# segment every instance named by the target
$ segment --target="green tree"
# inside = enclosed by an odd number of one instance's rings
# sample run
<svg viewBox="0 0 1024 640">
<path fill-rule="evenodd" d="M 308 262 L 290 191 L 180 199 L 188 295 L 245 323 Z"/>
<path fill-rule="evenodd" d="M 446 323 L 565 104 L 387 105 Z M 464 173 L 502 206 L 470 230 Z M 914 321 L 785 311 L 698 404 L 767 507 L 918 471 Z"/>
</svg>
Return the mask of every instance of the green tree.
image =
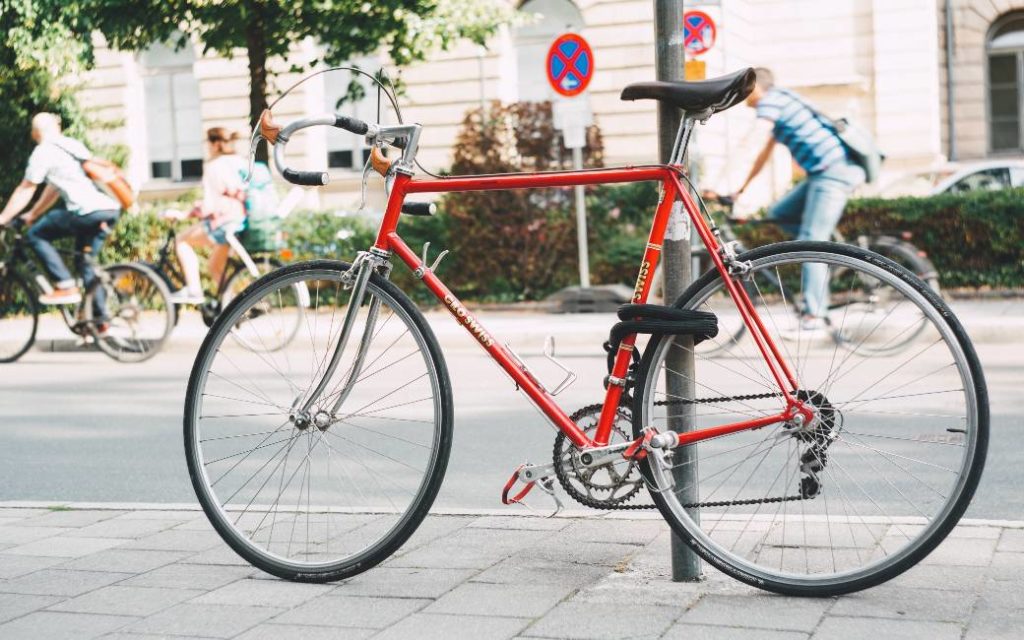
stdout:
<svg viewBox="0 0 1024 640">
<path fill-rule="evenodd" d="M 76 137 L 84 137 L 86 118 L 73 96 L 74 80 L 83 69 L 81 54 L 85 51 L 70 34 L 66 26 L 48 18 L 39 3 L 32 0 L 0 0 L 0 131 L 4 132 L 5 151 L 0 156 L 0 199 L 5 198 L 22 179 L 27 159 L 34 146 L 30 136 L 30 119 L 36 112 L 49 111 L 60 115 L 67 130 Z"/>
<path fill-rule="evenodd" d="M 322 62 L 335 66 L 358 56 L 382 50 L 399 66 L 421 59 L 466 37 L 480 44 L 500 26 L 514 15 L 509 3 L 495 0 L 223 0 L 37 0 L 63 15 L 63 22 L 82 35 L 99 30 L 114 49 L 141 50 L 152 44 L 176 38 L 180 46 L 192 37 L 220 55 L 230 57 L 244 50 L 248 57 L 250 86 L 249 119 L 252 127 L 268 104 L 268 58 L 279 57 L 287 60 L 296 43 L 310 36 L 323 46 Z"/>
</svg>

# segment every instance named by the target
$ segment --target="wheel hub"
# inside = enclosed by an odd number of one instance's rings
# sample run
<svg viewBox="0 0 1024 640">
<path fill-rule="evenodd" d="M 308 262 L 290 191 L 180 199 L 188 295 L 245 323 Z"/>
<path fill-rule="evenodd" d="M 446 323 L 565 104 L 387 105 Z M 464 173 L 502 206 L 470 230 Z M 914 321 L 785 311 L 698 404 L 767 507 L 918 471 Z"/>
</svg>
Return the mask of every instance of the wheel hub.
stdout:
<svg viewBox="0 0 1024 640">
<path fill-rule="evenodd" d="M 321 431 L 325 431 L 332 423 L 331 414 L 321 410 L 314 415 L 313 424 Z"/>
<path fill-rule="evenodd" d="M 823 394 L 817 391 L 800 389 L 796 393 L 794 397 L 802 403 L 804 407 L 811 410 L 813 414 L 812 418 L 808 420 L 801 414 L 797 414 L 793 419 L 786 423 L 786 428 L 792 430 L 794 436 L 803 442 L 823 444 L 833 439 L 836 423 L 837 411 Z"/>
</svg>

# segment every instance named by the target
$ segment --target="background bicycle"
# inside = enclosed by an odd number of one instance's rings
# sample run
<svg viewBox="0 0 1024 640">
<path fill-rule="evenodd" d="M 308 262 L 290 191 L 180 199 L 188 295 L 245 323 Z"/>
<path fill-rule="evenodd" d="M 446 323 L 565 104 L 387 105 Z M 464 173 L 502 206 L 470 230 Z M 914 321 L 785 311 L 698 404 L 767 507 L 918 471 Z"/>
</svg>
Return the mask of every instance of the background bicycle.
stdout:
<svg viewBox="0 0 1024 640">
<path fill-rule="evenodd" d="M 73 334 L 93 342 L 99 350 L 116 360 L 123 362 L 139 362 L 149 359 L 162 348 L 174 325 L 174 308 L 169 301 L 170 293 L 164 281 L 144 263 L 99 264 L 96 257 L 89 252 L 80 256 L 93 266 L 97 277 L 78 305 L 58 305 L 54 311 L 60 315 Z M 51 286 L 42 270 L 37 267 L 20 229 L 11 226 L 0 229 L 0 362 L 13 362 L 22 356 L 35 342 L 40 315 L 45 309 L 36 299 Z"/>
<path fill-rule="evenodd" d="M 940 288 L 937 270 L 924 252 L 913 245 L 908 234 L 899 230 L 847 239 L 837 229 L 832 236 L 832 242 L 852 245 L 881 255 L 904 267 L 939 294 Z M 846 320 L 862 315 L 866 318 L 881 318 L 895 301 L 886 299 L 884 288 L 874 279 L 860 278 L 850 282 L 844 282 L 850 275 L 848 270 L 838 268 L 829 270 L 830 289 L 842 291 L 843 295 L 832 296 L 828 314 L 843 314 Z M 780 337 L 793 342 L 804 342 L 808 337 L 800 330 L 798 318 L 801 307 L 799 280 L 784 282 L 772 272 L 760 275 L 762 282 L 744 281 L 744 287 L 753 296 L 757 291 L 792 309 L 791 318 L 785 318 Z M 715 221 L 723 242 L 730 243 L 740 252 L 750 249 L 739 237 L 733 226 L 777 226 L 773 220 L 758 218 L 736 218 L 732 216 L 734 203 L 731 198 L 706 191 L 705 200 L 711 205 L 708 212 Z M 730 313 L 723 308 L 724 313 L 719 316 L 720 335 L 699 345 L 698 352 L 707 357 L 729 355 L 737 350 L 747 331 L 738 314 Z M 845 348 L 857 348 L 865 351 L 881 349 L 895 353 L 910 347 L 919 331 L 911 330 L 892 340 L 880 341 L 881 335 L 869 341 L 860 341 L 861 336 L 848 330 L 843 332 L 828 328 L 827 337 Z M 705 247 L 694 247 L 693 255 L 698 275 L 715 268 Z M 655 296 L 661 298 L 663 275 L 660 267 L 654 277 Z"/>
<path fill-rule="evenodd" d="M 286 264 L 282 259 L 290 256 L 290 252 L 284 247 L 281 231 L 277 226 L 246 226 L 236 232 L 227 234 L 226 238 L 231 248 L 230 257 L 219 281 L 212 284 L 213 290 L 205 292 L 205 300 L 197 306 L 205 325 L 210 328 L 226 306 L 256 280 Z M 273 336 L 261 336 L 259 342 L 246 342 L 245 333 L 239 326 L 234 334 L 250 349 L 272 351 L 282 348 L 293 338 L 300 325 L 305 307 L 304 303 L 277 314 L 274 325 L 276 330 Z M 155 261 L 147 264 L 165 283 L 169 290 L 176 290 L 184 285 L 185 279 L 175 255 L 176 231 L 170 228 Z M 283 201 L 278 218 L 286 217 L 296 200 L 290 196 Z M 270 306 L 252 310 L 249 319 L 273 313 Z M 182 303 L 174 306 L 174 324 L 178 324 Z M 296 295 L 304 302 L 308 297 L 308 292 L 296 290 Z"/>
</svg>

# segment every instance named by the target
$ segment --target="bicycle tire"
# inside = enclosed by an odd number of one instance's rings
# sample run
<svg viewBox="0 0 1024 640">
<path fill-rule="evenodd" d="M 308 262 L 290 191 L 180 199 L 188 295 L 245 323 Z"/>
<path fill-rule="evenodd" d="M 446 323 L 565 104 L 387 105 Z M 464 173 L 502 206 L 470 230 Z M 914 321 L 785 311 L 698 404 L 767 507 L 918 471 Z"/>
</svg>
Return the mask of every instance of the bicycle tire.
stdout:
<svg viewBox="0 0 1024 640">
<path fill-rule="evenodd" d="M 929 287 L 941 296 L 937 271 L 931 261 L 919 254 L 919 250 L 911 244 L 891 236 L 871 236 L 867 242 L 867 249 L 876 253 L 900 265 L 922 280 Z M 889 344 L 882 350 L 875 350 L 875 354 L 894 354 L 908 349 L 927 327 L 926 319 L 922 317 L 920 325 L 917 330 L 908 331 L 899 341 Z M 855 340 L 847 340 L 841 332 L 833 332 L 833 339 L 845 349 L 857 348 L 867 351 L 872 350 L 870 345 L 857 344 Z M 868 308 L 877 305 L 877 301 L 866 301 L 858 304 Z M 841 273 L 832 273 L 831 277 L 841 276 Z"/>
<path fill-rule="evenodd" d="M 286 347 L 295 337 L 302 323 L 305 304 L 297 306 L 294 312 L 285 321 L 281 323 L 280 328 L 273 340 L 269 342 L 265 339 L 259 344 L 245 341 L 242 330 L 234 332 L 236 339 L 244 346 L 252 351 L 274 352 Z M 239 263 L 232 271 L 230 275 L 226 280 L 219 297 L 219 307 L 222 311 L 229 306 L 232 300 L 244 292 L 255 280 L 244 263 Z M 252 258 L 257 266 L 257 270 L 262 277 L 282 267 L 283 263 L 268 254 Z M 308 298 L 308 292 L 297 291 L 297 296 L 304 299 Z"/>
<path fill-rule="evenodd" d="M 939 339 L 935 342 L 948 348 L 957 365 L 957 370 L 951 378 L 962 381 L 963 389 L 936 393 L 963 393 L 964 400 L 963 443 L 960 452 L 953 451 L 953 447 L 940 445 L 953 445 L 957 436 L 948 441 L 938 440 L 933 441 L 902 438 L 897 430 L 905 427 L 907 422 L 920 422 L 928 425 L 928 429 L 936 429 L 930 424 L 941 422 L 941 417 L 926 418 L 902 417 L 916 415 L 901 407 L 897 418 L 883 418 L 891 430 L 879 435 L 851 432 L 848 422 L 855 413 L 855 406 L 859 396 L 853 396 L 853 402 L 838 402 L 835 406 L 823 397 L 834 392 L 838 379 L 826 378 L 832 384 L 822 387 L 821 406 L 835 409 L 827 423 L 835 438 L 828 447 L 827 462 L 822 461 L 827 453 L 816 454 L 807 461 L 822 462 L 823 487 L 815 490 L 810 499 L 824 497 L 825 518 L 807 518 L 803 510 L 809 499 L 798 499 L 792 503 L 800 505 L 801 515 L 789 514 L 786 505 L 792 498 L 770 503 L 777 506 L 767 508 L 769 513 L 762 515 L 762 500 L 752 515 L 739 514 L 739 520 L 747 518 L 742 530 L 729 532 L 726 515 L 713 513 L 714 508 L 733 509 L 731 505 L 723 506 L 706 502 L 713 499 L 698 488 L 699 500 L 686 508 L 674 491 L 669 490 L 667 480 L 659 484 L 658 477 L 665 478 L 664 471 L 657 471 L 650 460 L 644 460 L 641 469 L 648 481 L 651 495 L 658 508 L 675 533 L 682 539 L 705 561 L 730 576 L 752 586 L 785 595 L 819 597 L 839 595 L 865 589 L 894 578 L 919 562 L 939 545 L 954 527 L 966 509 L 977 487 L 985 462 L 989 432 L 988 395 L 983 373 L 976 354 L 964 329 L 945 303 L 928 285 L 899 265 L 881 256 L 850 245 L 820 242 L 784 242 L 755 249 L 740 256 L 740 260 L 751 261 L 755 270 L 775 264 L 776 271 L 781 261 L 790 260 L 795 266 L 808 261 L 832 260 L 851 267 L 860 266 L 872 275 L 883 279 L 907 294 L 915 303 L 929 307 L 928 316 Z M 935 456 L 950 455 L 955 459 L 960 456 L 958 469 L 946 469 L 937 463 L 933 465 L 955 473 L 950 492 L 937 507 L 931 519 L 922 510 L 921 527 L 916 534 L 912 525 L 902 524 L 899 516 L 874 520 L 860 516 L 861 523 L 857 523 L 847 507 L 843 506 L 844 519 L 835 508 L 830 516 L 827 495 L 834 490 L 829 485 L 841 486 L 843 478 L 839 473 L 849 474 L 839 466 L 838 458 L 859 446 L 866 436 L 878 437 L 889 438 L 886 442 L 906 440 L 910 443 L 897 442 L 895 446 L 912 446 L 923 447 L 930 444 L 940 448 L 927 460 L 917 460 L 904 455 L 900 461 L 910 466 L 911 461 L 920 463 L 935 462 Z M 828 533 L 827 544 L 833 544 L 833 521 L 844 522 L 854 542 L 847 544 L 857 550 L 859 542 L 854 530 L 862 524 L 865 530 L 876 526 L 887 533 L 877 533 L 881 541 L 876 540 L 874 556 L 869 555 L 867 564 L 853 569 L 840 571 L 837 565 L 836 550 L 832 547 L 832 574 L 822 572 L 817 579 L 804 575 L 799 575 L 788 567 L 799 560 L 800 548 L 807 564 L 807 574 L 811 574 L 811 564 L 821 563 L 827 567 L 827 554 L 817 554 L 814 546 L 806 541 L 806 530 L 817 526 L 819 536 L 825 528 Z M 639 436 L 644 428 L 658 419 L 652 409 L 659 378 L 664 372 L 656 369 L 655 362 L 664 358 L 673 341 L 672 337 L 653 336 L 639 364 L 634 401 L 634 435 Z M 717 273 L 708 273 L 693 284 L 674 304 L 679 308 L 699 308 L 703 297 L 707 297 L 715 287 L 722 286 Z M 699 469 L 698 474 L 704 476 L 706 465 L 713 471 L 723 464 L 721 460 L 710 462 L 715 455 L 700 456 L 697 447 L 706 446 L 712 451 L 721 444 L 708 441 L 705 446 L 700 443 L 683 449 L 685 461 L 674 463 L 684 465 L 693 462 Z M 777 424 L 766 429 L 740 432 L 746 434 L 758 434 L 758 438 L 768 431 L 762 443 L 774 437 L 761 461 L 768 457 L 778 442 L 787 441 L 787 448 L 795 443 L 798 453 L 800 438 L 789 436 L 800 431 L 786 433 Z M 787 536 L 786 523 L 801 523 L 805 533 L 804 544 L 792 544 L 792 536 Z M 885 526 L 895 527 L 908 542 L 890 554 L 890 547 L 895 547 L 895 542 L 886 536 L 893 532 Z M 773 491 L 778 475 L 764 497 L 776 497 L 775 494 L 793 494 L 796 487 L 785 486 L 789 480 L 783 480 L 784 489 Z M 812 443 L 823 442 L 832 436 L 819 435 L 820 426 L 816 426 L 804 440 Z M 833 493 L 833 507 L 837 499 L 846 501 L 852 506 L 863 500 L 855 494 L 852 501 L 846 494 Z M 737 497 L 745 491 L 747 483 L 759 473 L 764 474 L 758 462 L 745 483 L 737 492 Z M 750 553 L 754 560 L 739 557 L 735 549 L 740 546 L 741 553 L 745 545 L 750 545 Z M 769 571 L 757 563 L 775 562 L 777 558 L 779 568 Z M 729 449 L 736 444 L 735 436 L 727 436 L 723 439 Z M 781 522 L 781 541 L 775 549 L 769 541 L 779 536 L 779 522 Z M 734 469 L 727 478 L 714 480 L 720 487 L 725 485 L 735 473 Z M 720 411 L 728 399 L 723 396 L 713 410 Z M 853 552 L 847 549 L 843 560 L 853 563 Z M 878 401 L 892 401 L 902 397 L 894 395 L 887 399 L 884 393 Z M 747 458 L 730 468 L 737 469 L 755 454 L 750 452 Z M 701 386 L 699 373 L 694 378 L 694 391 Z M 786 549 L 797 549 L 790 552 L 790 565 L 785 564 Z M 859 418 L 854 429 L 862 429 L 866 421 Z M 784 459 L 792 466 L 794 462 L 793 454 L 789 453 Z M 739 450 L 726 449 L 725 453 L 717 453 L 718 458 Z M 910 504 L 909 495 L 915 495 L 905 487 L 908 495 L 900 494 Z M 721 424 L 726 420 L 718 416 L 711 424 Z M 891 484 L 886 468 L 881 475 Z M 855 562 L 865 562 L 858 551 Z M 888 491 L 880 482 L 877 492 Z M 747 529 L 754 522 L 754 532 L 749 535 Z M 887 371 L 879 380 L 884 380 L 892 373 Z M 828 464 L 836 465 L 829 476 Z M 936 498 L 929 496 L 930 504 L 936 504 Z M 778 411 L 778 401 L 774 400 L 775 406 L 771 411 Z M 799 491 L 803 493 L 804 485 L 801 479 Z M 766 327 L 771 331 L 771 323 L 765 320 Z M 701 388 L 703 393 L 710 394 L 708 388 Z M 715 530 L 723 522 L 725 529 Z M 795 524 L 790 524 L 790 533 L 794 531 Z M 857 507 L 853 507 L 853 514 L 858 515 Z M 819 512 L 822 503 L 819 499 L 817 506 Z M 736 452 L 735 457 L 739 459 L 743 455 Z M 878 470 L 873 467 L 863 473 Z M 867 495 L 865 489 L 858 485 L 859 489 Z M 876 501 L 874 507 L 883 510 Z M 902 539 L 896 536 L 896 542 L 902 543 Z M 754 448 L 760 456 L 759 446 Z M 912 538 L 906 530 L 917 536 Z M 752 505 L 740 508 L 753 509 Z M 932 476 L 921 475 L 931 480 Z M 884 458 L 891 454 L 880 454 Z M 774 516 L 769 512 L 774 508 Z"/>
<path fill-rule="evenodd" d="M 392 503 L 401 513 L 394 525 L 363 548 L 344 557 L 322 562 L 300 562 L 293 558 L 282 556 L 280 541 L 275 552 L 273 523 L 264 549 L 255 539 L 259 531 L 268 529 L 263 525 L 267 515 L 254 526 L 252 538 L 243 529 L 254 525 L 250 522 L 236 527 L 263 491 L 262 486 L 232 523 L 237 507 L 232 510 L 228 504 L 234 496 L 228 497 L 222 505 L 218 493 L 223 487 L 215 489 L 213 485 L 221 482 L 225 475 L 220 476 L 212 483 L 207 472 L 221 460 L 206 460 L 203 449 L 211 446 L 209 442 L 224 438 L 204 438 L 210 420 L 206 398 L 217 398 L 216 387 L 207 384 L 218 379 L 217 373 L 210 373 L 218 363 L 216 358 L 222 349 L 228 350 L 233 341 L 227 340 L 234 324 L 248 307 L 259 303 L 262 296 L 274 295 L 275 291 L 290 291 L 296 282 L 337 283 L 333 293 L 346 292 L 340 285 L 342 276 L 351 266 L 345 262 L 320 260 L 291 264 L 263 277 L 246 289 L 242 295 L 234 299 L 213 325 L 198 353 L 188 383 L 183 424 L 185 449 L 190 477 L 200 503 L 216 531 L 237 554 L 259 569 L 285 579 L 303 582 L 326 582 L 347 578 L 370 569 L 389 557 L 409 538 L 422 522 L 437 495 L 446 470 L 452 444 L 453 422 L 453 406 L 451 385 L 441 349 L 428 324 L 413 302 L 400 290 L 377 273 L 373 273 L 367 286 L 367 298 L 376 297 L 394 313 L 418 349 L 425 369 L 430 377 L 430 387 L 433 391 L 433 438 L 423 472 L 414 496 L 403 510 Z M 278 359 L 274 355 L 248 351 L 239 345 L 231 359 L 249 357 L 238 369 L 259 377 L 262 372 L 245 366 L 246 362 L 268 362 L 272 359 L 283 367 L 284 358 L 295 365 L 295 371 L 305 371 L 306 361 L 300 358 L 298 347 L 294 342 Z M 377 513 L 371 510 L 321 509 L 311 502 L 307 487 L 306 520 L 307 544 L 306 555 L 309 555 L 309 516 L 315 511 L 326 520 L 327 538 L 330 539 L 331 517 L 358 517 Z M 316 323 L 321 300 L 329 299 L 327 287 L 323 296 L 317 286 L 315 298 L 317 305 L 304 323 L 310 328 L 310 342 L 315 346 Z M 277 497 L 273 506 L 262 508 L 268 513 L 273 512 L 276 521 L 279 503 L 283 503 L 282 494 L 287 488 L 282 470 Z M 311 444 L 305 460 L 321 441 L 330 452 L 327 434 L 334 430 L 334 422 L 322 429 L 319 439 Z M 349 482 L 338 498 L 363 496 L 362 484 Z M 316 429 L 308 426 L 297 435 L 293 420 L 289 429 L 289 438 L 314 437 Z M 229 387 L 233 396 L 245 395 L 239 389 L 245 386 L 247 379 L 240 378 Z M 404 375 L 417 362 L 415 357 L 410 361 L 404 358 L 400 369 Z M 332 343 L 334 311 L 327 332 L 325 351 Z M 300 503 L 296 505 L 296 521 L 301 519 L 301 480 L 298 496 Z M 373 361 L 366 364 L 356 383 L 375 374 L 361 375 L 373 365 Z M 272 407 L 273 388 L 269 397 L 257 403 Z M 377 332 L 371 335 L 371 343 L 386 327 L 379 323 Z M 284 388 L 286 395 L 294 394 L 290 381 Z M 270 388 L 268 378 L 260 378 L 262 388 Z M 411 423 L 417 421 L 407 416 L 393 419 Z M 320 361 L 314 347 L 310 361 Z M 288 457 L 292 445 L 288 442 L 284 457 Z M 286 555 L 291 555 L 291 541 L 289 537 Z M 360 444 L 347 447 L 358 453 Z M 359 343 L 352 337 L 348 349 Z M 278 372 L 278 365 L 265 365 Z M 388 464 L 382 459 L 373 458 L 380 464 Z M 324 551 L 322 543 L 313 550 Z M 331 555 L 329 541 L 325 553 Z M 256 508 L 252 520 L 261 512 Z M 391 478 L 396 484 L 402 478 Z M 310 479 L 306 487 L 315 485 Z M 314 383 L 310 379 L 305 389 Z M 328 464 L 328 479 L 332 472 Z M 375 379 L 387 381 L 386 376 Z M 277 470 L 272 470 L 268 480 Z"/>
<path fill-rule="evenodd" d="M 709 358 L 729 355 L 746 335 L 746 327 L 738 316 L 726 326 L 719 325 L 719 334 L 713 338 L 704 341 L 697 347 L 699 356 Z M 664 300 L 663 259 L 656 270 L 652 280 L 650 302 L 657 304 L 666 304 Z M 708 263 L 706 252 L 701 255 L 695 254 L 700 259 L 703 272 L 714 271 L 714 265 Z"/>
<path fill-rule="evenodd" d="M 15 306 L 27 306 L 31 320 L 27 324 L 28 331 L 24 342 L 16 341 L 11 348 L 0 351 L 0 363 L 9 363 L 14 362 L 21 358 L 34 344 L 38 328 L 39 316 L 39 307 L 34 292 L 20 275 L 9 270 L 0 280 L 0 336 L 7 338 L 15 333 L 14 322 L 25 324 L 24 320 L 13 318 Z M 8 317 L 9 312 L 13 317 Z"/>
<path fill-rule="evenodd" d="M 118 263 L 101 267 L 107 277 L 97 277 L 87 291 L 82 303 L 87 326 L 93 334 L 97 348 L 115 361 L 126 363 L 137 363 L 146 361 L 156 355 L 163 347 L 175 325 L 176 312 L 170 300 L 170 293 L 163 279 L 143 263 Z M 93 302 L 99 287 L 104 287 L 108 311 L 112 298 L 117 301 L 117 307 L 109 320 L 110 328 L 106 335 L 97 335 L 96 328 L 97 322 Z M 144 301 L 139 300 L 140 285 Z M 145 329 L 140 326 L 142 321 L 146 321 Z"/>
<path fill-rule="evenodd" d="M 174 292 L 177 286 L 170 276 L 162 269 L 158 263 L 152 262 L 141 262 L 141 264 L 147 267 L 163 281 L 169 292 Z M 173 321 L 173 326 L 177 326 L 180 320 L 181 315 L 178 311 L 178 304 L 172 304 L 173 312 L 174 316 Z"/>
</svg>

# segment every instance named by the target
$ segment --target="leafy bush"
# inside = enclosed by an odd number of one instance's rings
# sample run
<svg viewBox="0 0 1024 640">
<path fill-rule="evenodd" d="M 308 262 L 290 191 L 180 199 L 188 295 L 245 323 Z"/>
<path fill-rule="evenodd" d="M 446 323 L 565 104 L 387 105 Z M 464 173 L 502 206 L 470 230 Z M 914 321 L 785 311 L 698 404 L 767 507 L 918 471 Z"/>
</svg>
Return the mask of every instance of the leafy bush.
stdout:
<svg viewBox="0 0 1024 640">
<path fill-rule="evenodd" d="M 848 239 L 859 235 L 911 233 L 911 243 L 927 253 L 938 270 L 941 286 L 948 288 L 971 287 L 1021 288 L 1024 284 L 1024 190 L 1002 190 L 921 198 L 879 199 L 855 199 L 850 201 L 838 229 Z M 773 226 L 736 227 L 737 232 L 748 246 L 755 246 L 783 239 L 783 233 Z"/>
<path fill-rule="evenodd" d="M 926 251 L 939 272 L 941 284 L 946 287 L 1024 287 L 1024 190 L 1005 190 L 965 194 L 891 200 L 866 199 L 851 201 L 840 227 L 841 232 L 848 236 L 899 231 L 912 232 L 912 243 Z"/>
<path fill-rule="evenodd" d="M 448 230 L 448 242 L 458 266 L 445 273 L 451 285 L 463 295 L 496 299 L 536 299 L 573 282 L 577 267 L 572 189 L 532 189 L 525 190 L 452 193 L 441 200 L 442 218 Z M 523 103 L 505 105 L 495 102 L 485 113 L 480 109 L 469 111 L 455 143 L 452 174 L 471 175 L 511 172 L 567 169 L 571 167 L 571 152 L 563 146 L 561 136 L 554 128 L 550 103 Z M 584 152 L 584 165 L 590 167 L 602 166 L 602 142 L 597 126 L 588 130 L 588 144 Z"/>
</svg>

